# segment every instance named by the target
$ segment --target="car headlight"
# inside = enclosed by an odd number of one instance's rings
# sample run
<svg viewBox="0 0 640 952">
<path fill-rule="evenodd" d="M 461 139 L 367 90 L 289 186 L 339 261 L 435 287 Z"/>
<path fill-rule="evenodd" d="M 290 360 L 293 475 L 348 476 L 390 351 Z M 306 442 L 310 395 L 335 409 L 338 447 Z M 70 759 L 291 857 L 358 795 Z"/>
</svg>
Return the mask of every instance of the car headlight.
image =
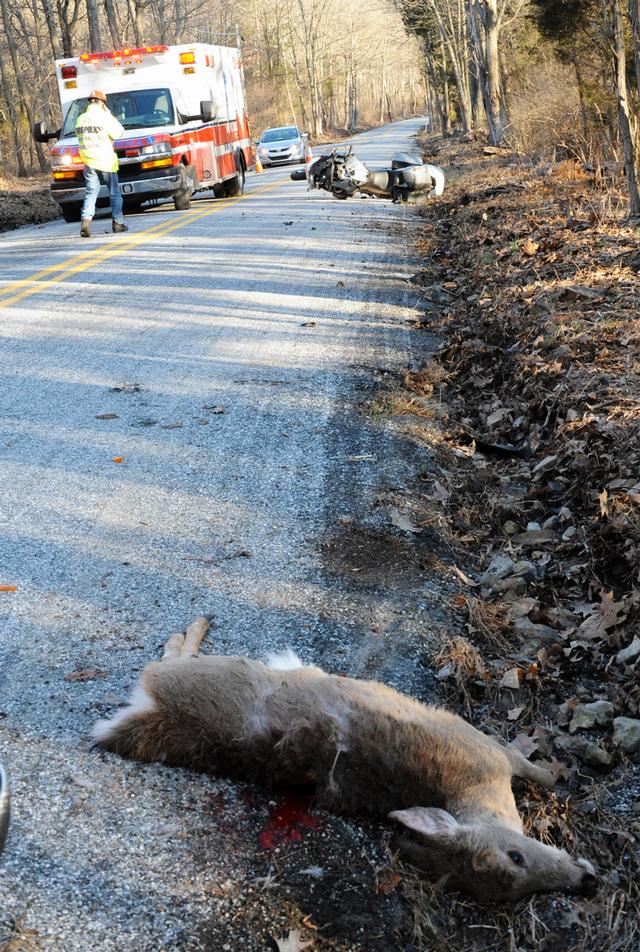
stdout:
<svg viewBox="0 0 640 952">
<path fill-rule="evenodd" d="M 171 145 L 167 142 L 158 142 L 142 147 L 141 154 L 145 155 L 161 153 L 167 153 L 171 151 Z"/>
</svg>

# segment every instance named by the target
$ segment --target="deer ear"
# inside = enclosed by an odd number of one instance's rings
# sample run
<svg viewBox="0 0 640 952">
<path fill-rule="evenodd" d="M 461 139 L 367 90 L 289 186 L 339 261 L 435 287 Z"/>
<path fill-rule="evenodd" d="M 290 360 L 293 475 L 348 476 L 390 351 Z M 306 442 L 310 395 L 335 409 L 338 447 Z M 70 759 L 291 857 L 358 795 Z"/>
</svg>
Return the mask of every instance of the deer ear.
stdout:
<svg viewBox="0 0 640 952">
<path fill-rule="evenodd" d="M 460 827 L 454 817 L 446 811 L 438 808 L 413 807 L 409 809 L 394 811 L 388 814 L 389 818 L 396 820 L 412 831 L 416 832 L 426 839 L 442 841 L 454 839 Z"/>
</svg>

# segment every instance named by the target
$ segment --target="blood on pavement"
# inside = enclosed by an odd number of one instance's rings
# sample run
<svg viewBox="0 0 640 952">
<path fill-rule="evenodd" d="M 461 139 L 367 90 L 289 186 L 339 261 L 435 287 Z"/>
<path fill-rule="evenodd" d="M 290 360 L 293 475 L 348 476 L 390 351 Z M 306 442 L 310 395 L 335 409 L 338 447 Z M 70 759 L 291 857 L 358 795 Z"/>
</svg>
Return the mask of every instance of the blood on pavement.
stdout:
<svg viewBox="0 0 640 952">
<path fill-rule="evenodd" d="M 319 820 L 309 813 L 311 798 L 292 794 L 284 794 L 279 799 L 277 803 L 271 810 L 266 825 L 259 835 L 259 842 L 262 849 L 272 849 L 278 846 L 301 842 L 304 829 L 317 829 L 319 825 Z"/>
</svg>

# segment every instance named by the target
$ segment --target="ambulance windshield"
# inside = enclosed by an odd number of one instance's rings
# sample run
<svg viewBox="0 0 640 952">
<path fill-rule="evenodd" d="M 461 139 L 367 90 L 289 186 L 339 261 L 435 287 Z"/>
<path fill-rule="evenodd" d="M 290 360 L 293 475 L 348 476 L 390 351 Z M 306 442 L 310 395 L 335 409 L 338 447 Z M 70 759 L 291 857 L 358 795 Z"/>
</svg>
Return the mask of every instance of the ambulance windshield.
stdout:
<svg viewBox="0 0 640 952">
<path fill-rule="evenodd" d="M 107 105 L 110 111 L 126 130 L 171 125 L 175 122 L 173 103 L 169 89 L 159 88 L 157 89 L 134 90 L 119 92 L 107 93 Z M 85 111 L 88 100 L 83 98 L 74 101 L 69 108 L 62 129 L 61 138 L 74 135 L 76 123 L 80 115 Z"/>
</svg>

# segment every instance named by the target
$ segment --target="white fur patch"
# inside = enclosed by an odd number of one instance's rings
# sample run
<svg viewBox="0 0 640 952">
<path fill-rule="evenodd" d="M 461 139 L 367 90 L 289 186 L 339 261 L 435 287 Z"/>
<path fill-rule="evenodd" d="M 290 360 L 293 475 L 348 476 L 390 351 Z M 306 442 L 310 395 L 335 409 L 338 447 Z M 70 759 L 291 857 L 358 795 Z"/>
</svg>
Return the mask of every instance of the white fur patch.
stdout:
<svg viewBox="0 0 640 952">
<path fill-rule="evenodd" d="M 299 669 L 305 667 L 304 663 L 301 660 L 291 649 L 286 649 L 285 651 L 276 653 L 271 653 L 267 655 L 267 666 L 276 670 L 286 671 Z"/>
<path fill-rule="evenodd" d="M 99 720 L 94 726 L 91 733 L 95 742 L 99 743 L 108 739 L 117 727 L 130 718 L 156 710 L 156 702 L 139 682 L 135 687 L 129 702 L 127 706 L 118 710 L 112 718 Z"/>
</svg>

